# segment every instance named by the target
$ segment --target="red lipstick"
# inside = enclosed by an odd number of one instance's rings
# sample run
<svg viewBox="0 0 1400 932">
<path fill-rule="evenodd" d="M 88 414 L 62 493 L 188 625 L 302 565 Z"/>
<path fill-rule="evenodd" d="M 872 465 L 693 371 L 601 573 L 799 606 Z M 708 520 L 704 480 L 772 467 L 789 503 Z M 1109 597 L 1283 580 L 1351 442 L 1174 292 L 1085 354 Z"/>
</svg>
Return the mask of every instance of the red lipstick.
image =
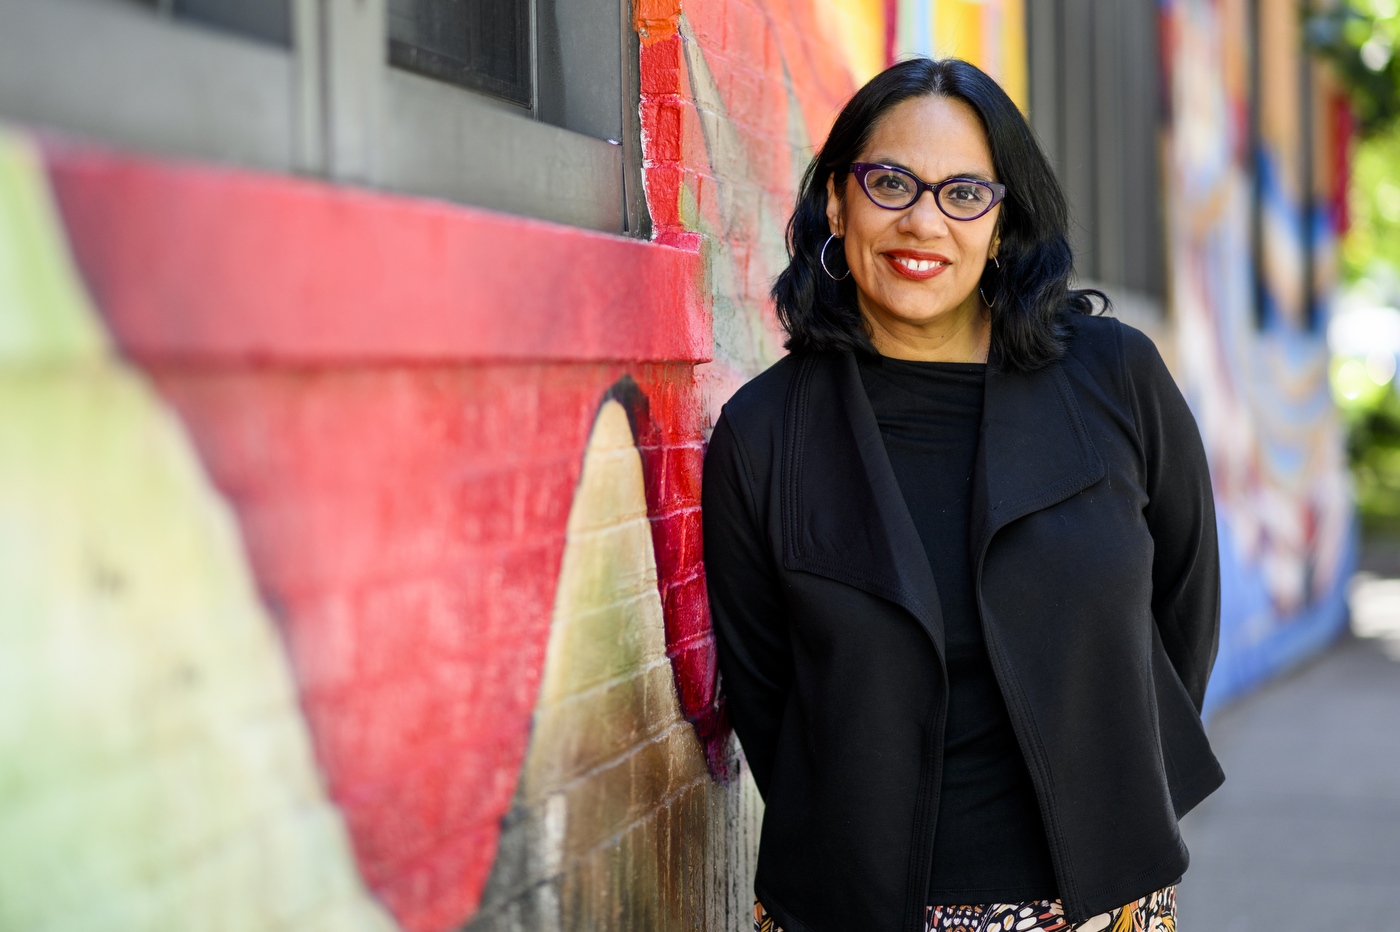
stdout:
<svg viewBox="0 0 1400 932">
<path fill-rule="evenodd" d="M 882 255 L 896 273 L 907 279 L 918 281 L 925 281 L 931 279 L 945 271 L 951 264 L 951 260 L 941 254 L 918 250 L 898 249 L 884 252 Z"/>
</svg>

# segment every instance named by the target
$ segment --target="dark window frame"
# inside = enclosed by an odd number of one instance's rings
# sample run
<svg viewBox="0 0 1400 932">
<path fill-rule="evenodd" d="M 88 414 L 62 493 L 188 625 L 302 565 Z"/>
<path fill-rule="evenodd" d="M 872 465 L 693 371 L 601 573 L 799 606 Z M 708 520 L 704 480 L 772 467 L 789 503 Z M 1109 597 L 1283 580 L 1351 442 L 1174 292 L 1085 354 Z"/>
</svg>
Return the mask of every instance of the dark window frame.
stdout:
<svg viewBox="0 0 1400 932">
<path fill-rule="evenodd" d="M 172 0 L 92 0 L 0 0 L 0 119 L 51 129 L 135 150 L 320 177 L 634 236 L 649 236 L 650 224 L 641 183 L 638 48 L 628 0 L 617 0 L 619 82 L 618 137 L 599 138 L 545 121 L 551 116 L 536 98 L 529 108 L 390 66 L 386 0 L 345 3 L 291 0 L 291 47 L 172 17 Z M 538 87 L 537 49 L 531 49 L 532 82 Z M 532 19 L 547 0 L 531 0 Z"/>
<path fill-rule="evenodd" d="M 514 36 L 503 37 L 506 44 L 513 46 L 510 50 L 514 74 L 509 78 L 497 73 L 491 62 L 482 60 L 491 57 L 485 46 L 490 23 L 459 22 L 465 47 L 458 50 L 458 54 L 448 54 L 441 40 L 428 44 L 431 37 L 414 37 L 415 42 L 402 33 L 396 34 L 396 26 L 402 16 L 403 27 L 416 29 L 423 24 L 414 21 L 413 12 L 422 13 L 429 0 L 389 0 L 388 52 L 391 65 L 463 87 L 491 94 L 526 107 L 533 106 L 535 85 L 534 70 L 531 66 L 533 20 L 530 0 L 473 0 L 462 5 L 463 21 L 477 14 L 482 21 L 490 15 L 483 7 L 494 6 L 501 23 L 514 32 Z M 419 10 L 404 9 L 400 15 L 393 9 L 397 6 L 417 5 Z"/>
</svg>

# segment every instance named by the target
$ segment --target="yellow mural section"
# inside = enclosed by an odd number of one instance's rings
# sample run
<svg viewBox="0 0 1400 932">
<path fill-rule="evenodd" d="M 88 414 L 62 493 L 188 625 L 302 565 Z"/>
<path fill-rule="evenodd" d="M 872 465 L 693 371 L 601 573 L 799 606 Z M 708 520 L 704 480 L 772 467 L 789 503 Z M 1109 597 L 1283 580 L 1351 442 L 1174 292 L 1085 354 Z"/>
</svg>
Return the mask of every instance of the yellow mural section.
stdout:
<svg viewBox="0 0 1400 932">
<path fill-rule="evenodd" d="M 956 57 L 972 62 L 996 79 L 1024 112 L 1028 109 L 1025 16 L 1023 0 L 936 0 L 933 5 L 932 51 L 935 57 Z"/>
<path fill-rule="evenodd" d="M 862 85 L 886 66 L 889 51 L 895 61 L 909 56 L 959 57 L 978 66 L 996 79 L 1024 112 L 1028 110 L 1028 83 L 1024 0 L 904 0 L 890 5 L 884 0 L 818 0 L 817 6 L 825 40 L 841 50 L 856 86 Z M 888 8 L 896 10 L 895 39 L 892 49 L 887 46 Z"/>
<path fill-rule="evenodd" d="M 842 51 L 856 87 L 862 85 L 886 66 L 886 35 L 887 23 L 884 0 L 817 0 L 819 18 L 824 27 L 824 40 Z"/>
</svg>

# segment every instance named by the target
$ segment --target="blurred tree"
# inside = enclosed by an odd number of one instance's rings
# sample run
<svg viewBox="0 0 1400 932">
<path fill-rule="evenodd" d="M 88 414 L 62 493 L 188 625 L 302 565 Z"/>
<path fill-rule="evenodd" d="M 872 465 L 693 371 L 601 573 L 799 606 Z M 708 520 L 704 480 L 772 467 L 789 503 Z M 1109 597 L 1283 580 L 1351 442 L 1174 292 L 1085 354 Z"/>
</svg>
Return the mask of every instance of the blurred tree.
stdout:
<svg viewBox="0 0 1400 932">
<path fill-rule="evenodd" d="M 1329 61 L 1348 94 L 1361 139 L 1353 158 L 1348 207 L 1350 225 L 1340 251 L 1344 280 L 1354 283 L 1366 275 L 1378 260 L 1400 270 L 1400 53 L 1400 0 L 1317 0 L 1304 4 L 1306 41 L 1316 54 Z"/>
<path fill-rule="evenodd" d="M 1348 450 L 1355 487 L 1356 500 L 1364 528 L 1369 533 L 1400 537 L 1400 484 L 1395 480 L 1400 474 L 1400 396 L 1392 390 L 1380 392 L 1371 405 L 1342 406 L 1348 426 Z"/>
<path fill-rule="evenodd" d="M 1363 139 L 1391 128 L 1400 112 L 1400 58 L 1395 53 L 1400 41 L 1400 0 L 1336 0 L 1324 9 L 1317 9 L 1308 16 L 1305 26 L 1307 41 L 1314 50 L 1332 62 L 1339 77 L 1348 89 Z"/>
<path fill-rule="evenodd" d="M 1371 295 L 1370 300 L 1390 304 L 1396 300 L 1397 271 L 1400 267 L 1400 53 L 1400 0 L 1333 0 L 1325 5 L 1315 1 L 1305 23 L 1305 36 L 1315 52 L 1332 63 L 1334 71 L 1348 91 L 1360 138 L 1353 155 L 1348 197 L 1349 228 L 1340 246 L 1342 275 L 1352 288 Z M 1348 428 L 1348 449 L 1359 517 L 1368 536 L 1400 537 L 1400 401 L 1393 359 L 1376 374 L 1370 360 L 1336 358 L 1332 368 L 1334 396 Z"/>
<path fill-rule="evenodd" d="M 1354 154 L 1348 200 L 1350 227 L 1341 245 L 1342 275 L 1349 282 L 1355 282 L 1374 270 L 1377 260 L 1400 270 L 1400 120 L 1391 119 L 1388 124 L 1378 128 L 1357 146 Z"/>
</svg>

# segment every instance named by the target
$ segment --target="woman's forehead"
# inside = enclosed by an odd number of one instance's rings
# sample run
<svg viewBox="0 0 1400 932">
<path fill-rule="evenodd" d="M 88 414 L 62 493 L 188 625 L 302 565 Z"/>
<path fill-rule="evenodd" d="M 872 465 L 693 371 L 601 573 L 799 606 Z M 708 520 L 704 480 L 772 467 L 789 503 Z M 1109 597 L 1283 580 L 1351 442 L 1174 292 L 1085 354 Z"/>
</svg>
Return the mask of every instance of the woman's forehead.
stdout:
<svg viewBox="0 0 1400 932">
<path fill-rule="evenodd" d="M 993 169 L 990 148 L 980 119 L 971 106 L 958 99 L 930 95 L 904 101 L 887 110 L 874 128 L 861 160 L 891 162 L 908 168 L 928 180 L 935 180 L 943 175 L 971 172 L 991 177 Z"/>
</svg>

